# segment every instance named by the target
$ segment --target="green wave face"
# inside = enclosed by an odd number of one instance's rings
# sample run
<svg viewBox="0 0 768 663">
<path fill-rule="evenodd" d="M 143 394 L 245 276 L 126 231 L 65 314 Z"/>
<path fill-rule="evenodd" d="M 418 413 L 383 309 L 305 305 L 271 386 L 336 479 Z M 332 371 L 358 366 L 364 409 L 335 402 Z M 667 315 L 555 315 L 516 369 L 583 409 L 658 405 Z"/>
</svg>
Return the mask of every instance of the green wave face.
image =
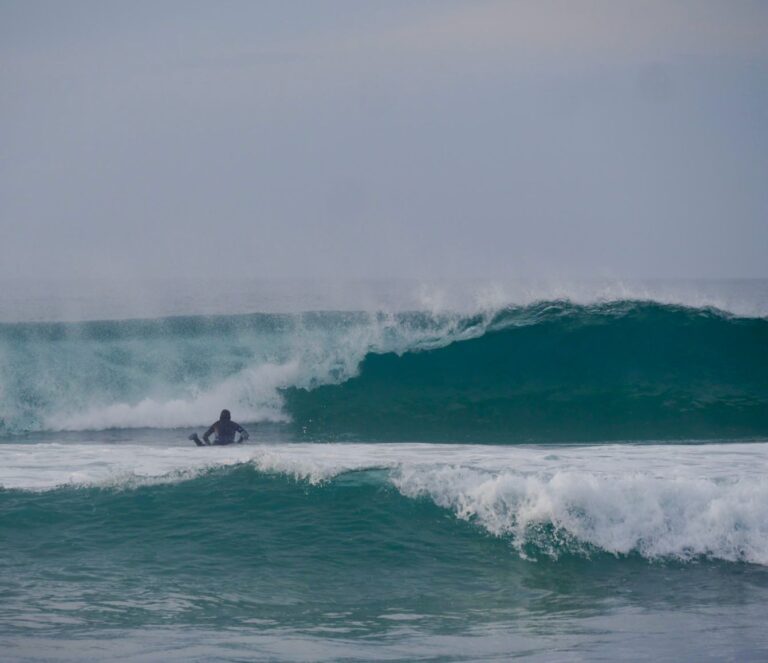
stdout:
<svg viewBox="0 0 768 663">
<path fill-rule="evenodd" d="M 733 318 L 712 311 L 648 304 L 627 303 L 588 308 L 564 305 L 521 311 L 500 313 L 484 335 L 440 348 L 402 354 L 369 354 L 362 363 L 359 375 L 341 384 L 322 386 L 312 390 L 293 388 L 285 392 L 286 406 L 294 421 L 311 435 L 395 439 L 465 439 L 503 442 L 734 437 L 768 435 L 768 320 Z"/>
<path fill-rule="evenodd" d="M 38 597 L 33 589 L 25 592 L 23 603 L 9 595 L 0 612 L 9 622 L 20 615 L 49 614 L 55 598 L 68 605 L 80 601 L 90 607 L 76 614 L 81 623 L 116 628 L 155 624 L 159 616 L 167 623 L 218 626 L 248 625 L 245 618 L 298 627 L 323 621 L 325 613 L 344 609 L 363 621 L 375 619 L 388 602 L 439 613 L 444 600 L 467 602 L 469 608 L 492 608 L 513 592 L 499 598 L 498 582 L 520 562 L 502 541 L 483 536 L 468 525 L 448 519 L 440 508 L 425 501 L 412 502 L 372 477 L 355 476 L 314 487 L 279 476 L 264 475 L 246 467 L 215 472 L 185 483 L 129 489 L 65 489 L 41 493 L 0 492 L 4 517 L 0 523 L 0 569 L 8 580 L 15 574 L 25 580 L 47 579 Z M 471 561 L 475 594 L 462 598 L 452 581 L 454 570 Z M 185 597 L 176 605 L 152 600 L 163 595 Z M 431 595 L 428 602 L 418 600 L 421 593 Z"/>
<path fill-rule="evenodd" d="M 285 315 L 262 314 L 77 323 L 0 324 L 0 434 L 13 435 L 26 431 L 183 428 L 206 425 L 226 406 L 242 423 L 273 422 L 295 438 L 310 439 L 417 440 L 464 440 L 480 442 L 567 441 L 750 437 L 768 435 L 768 319 L 738 318 L 713 310 L 630 301 L 584 306 L 556 301 L 474 315 L 412 313 L 313 313 Z"/>
<path fill-rule="evenodd" d="M 460 614 L 463 621 L 524 605 L 531 609 L 551 592 L 584 594 L 590 602 L 615 600 L 615 584 L 627 582 L 627 569 L 646 570 L 645 558 L 662 559 L 672 565 L 691 559 L 765 562 L 765 549 L 760 532 L 764 518 L 758 513 L 747 519 L 740 494 L 748 490 L 752 506 L 765 496 L 759 481 L 739 484 L 708 483 L 720 499 L 720 522 L 703 516 L 690 528 L 690 513 L 705 513 L 698 482 L 660 481 L 648 476 L 642 490 L 658 500 L 638 503 L 630 476 L 609 479 L 599 503 L 583 498 L 584 488 L 550 481 L 550 490 L 569 492 L 579 506 L 568 505 L 557 520 L 540 520 L 515 533 L 515 520 L 524 517 L 526 498 L 515 490 L 538 490 L 527 480 L 497 485 L 495 502 L 476 495 L 479 510 L 469 517 L 439 494 L 462 495 L 462 481 L 440 474 L 449 468 L 414 468 L 430 491 L 412 491 L 409 477 L 377 469 L 345 473 L 315 485 L 244 465 L 214 469 L 193 478 L 155 485 L 61 488 L 43 491 L 0 490 L 0 575 L 5 581 L 6 597 L 0 608 L 0 621 L 9 625 L 21 616 L 30 621 L 50 615 L 65 616 L 68 621 L 44 620 L 46 631 L 55 634 L 58 627 L 136 628 L 158 622 L 182 625 L 247 625 L 246 619 L 297 627 L 326 622 L 359 621 L 363 630 L 388 628 L 381 615 L 396 605 L 400 611 L 428 615 Z M 603 516 L 616 513 L 608 504 L 624 495 L 616 504 L 632 523 L 634 541 L 623 553 L 599 543 L 615 541 L 628 523 Z M 718 590 L 718 601 L 744 599 L 727 576 Z M 679 581 L 683 589 L 697 586 L 690 578 L 708 567 L 695 564 Z M 509 532 L 493 532 L 494 517 L 509 521 Z M 655 507 L 665 510 L 666 526 L 659 527 L 653 516 Z M 471 473 L 464 480 L 481 482 L 489 480 Z M 647 599 L 668 603 L 668 598 L 659 599 L 658 588 Z M 750 570 L 765 580 L 764 565 Z"/>
</svg>

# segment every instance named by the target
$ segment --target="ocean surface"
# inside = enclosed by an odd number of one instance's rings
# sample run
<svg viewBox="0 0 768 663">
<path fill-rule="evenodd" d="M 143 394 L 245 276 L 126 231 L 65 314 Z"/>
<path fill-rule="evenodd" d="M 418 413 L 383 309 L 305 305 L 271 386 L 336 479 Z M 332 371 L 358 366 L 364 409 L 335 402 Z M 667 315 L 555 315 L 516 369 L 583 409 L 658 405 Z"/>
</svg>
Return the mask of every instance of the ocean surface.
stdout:
<svg viewBox="0 0 768 663">
<path fill-rule="evenodd" d="M 243 282 L 134 284 L 3 284 L 0 300 L 0 660 L 246 661 L 505 661 L 518 656 L 541 660 L 767 660 L 768 644 L 768 280 L 545 283 L 355 283 Z M 225 406 L 252 434 L 247 444 L 197 448 L 186 437 L 207 427 Z"/>
</svg>

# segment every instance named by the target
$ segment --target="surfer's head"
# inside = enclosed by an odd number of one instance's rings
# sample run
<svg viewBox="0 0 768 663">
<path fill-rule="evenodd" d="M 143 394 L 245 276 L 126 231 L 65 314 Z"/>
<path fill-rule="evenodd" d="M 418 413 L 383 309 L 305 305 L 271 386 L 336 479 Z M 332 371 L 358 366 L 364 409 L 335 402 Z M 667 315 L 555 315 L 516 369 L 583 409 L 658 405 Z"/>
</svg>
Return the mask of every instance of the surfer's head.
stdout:
<svg viewBox="0 0 768 663">
<path fill-rule="evenodd" d="M 220 421 L 230 421 L 231 419 L 231 414 L 229 410 L 224 408 L 221 412 L 220 417 Z"/>
</svg>

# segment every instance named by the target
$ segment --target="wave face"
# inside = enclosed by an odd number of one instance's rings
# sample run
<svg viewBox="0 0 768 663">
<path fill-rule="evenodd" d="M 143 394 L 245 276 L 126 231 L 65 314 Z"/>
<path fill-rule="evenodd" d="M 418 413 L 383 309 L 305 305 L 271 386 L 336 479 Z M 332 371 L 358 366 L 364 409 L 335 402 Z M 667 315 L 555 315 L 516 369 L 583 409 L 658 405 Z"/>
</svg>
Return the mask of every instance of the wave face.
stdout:
<svg viewBox="0 0 768 663">
<path fill-rule="evenodd" d="M 754 437 L 768 434 L 768 319 L 736 317 L 718 311 L 630 300 L 584 306 L 556 300 L 470 315 L 421 313 L 337 313 L 263 314 L 76 323 L 17 323 L 0 325 L 0 432 L 13 435 L 23 431 L 98 430 L 113 428 L 172 428 L 206 425 L 225 406 L 242 422 L 280 421 L 297 436 L 312 439 L 527 441 L 568 441 Z"/>
</svg>

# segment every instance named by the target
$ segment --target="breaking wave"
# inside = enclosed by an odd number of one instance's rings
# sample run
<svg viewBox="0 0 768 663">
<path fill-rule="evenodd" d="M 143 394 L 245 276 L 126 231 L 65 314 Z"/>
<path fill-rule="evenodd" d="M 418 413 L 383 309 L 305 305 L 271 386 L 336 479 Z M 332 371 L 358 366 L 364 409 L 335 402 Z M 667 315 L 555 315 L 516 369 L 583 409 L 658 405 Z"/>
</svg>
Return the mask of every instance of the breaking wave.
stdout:
<svg viewBox="0 0 768 663">
<path fill-rule="evenodd" d="M 327 530 L 339 529 L 338 550 L 333 553 L 342 563 L 349 553 L 346 542 L 364 540 L 377 549 L 407 548 L 415 529 L 445 528 L 444 510 L 453 515 L 454 536 L 488 536 L 506 541 L 510 553 L 524 558 L 609 555 L 685 561 L 700 558 L 768 565 L 768 483 L 760 470 L 768 459 L 766 444 L 686 446 L 508 447 L 470 445 L 394 444 L 293 444 L 214 449 L 157 448 L 127 445 L 111 446 L 52 444 L 6 445 L 4 466 L 0 471 L 0 500 L 4 505 L 4 527 L 28 527 L 40 517 L 80 526 L 83 513 L 102 513 L 107 520 L 95 524 L 101 538 L 110 530 L 117 541 L 138 527 L 172 535 L 182 523 L 198 522 L 202 530 L 212 529 L 225 513 L 228 532 L 248 533 L 258 519 L 258 540 L 267 546 L 274 523 L 293 522 L 297 531 L 281 535 L 280 544 L 286 551 L 327 535 Z M 142 504 L 157 504 L 147 512 Z"/>
<path fill-rule="evenodd" d="M 263 314 L 71 323 L 10 323 L 0 325 L 0 432 L 9 436 L 24 431 L 191 427 L 206 424 L 225 406 L 242 422 L 278 422 L 305 439 L 425 440 L 444 439 L 500 442 L 747 438 L 768 434 L 768 319 L 737 317 L 720 311 L 649 302 L 621 301 L 589 305 L 552 301 L 464 315 L 420 312 Z"/>
</svg>

